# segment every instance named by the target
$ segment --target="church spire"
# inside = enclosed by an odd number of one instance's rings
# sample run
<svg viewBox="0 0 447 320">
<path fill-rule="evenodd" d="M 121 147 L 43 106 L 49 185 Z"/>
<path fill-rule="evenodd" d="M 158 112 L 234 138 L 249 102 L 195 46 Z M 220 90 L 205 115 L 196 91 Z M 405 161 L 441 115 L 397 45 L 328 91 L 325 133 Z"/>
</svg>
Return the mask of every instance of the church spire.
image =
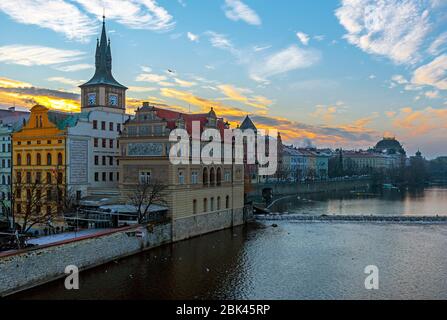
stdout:
<svg viewBox="0 0 447 320">
<path fill-rule="evenodd" d="M 93 85 L 102 84 L 114 86 L 127 89 L 127 88 L 122 85 L 115 80 L 112 74 L 112 59 L 110 41 L 107 37 L 105 22 L 105 15 L 103 15 L 102 28 L 100 39 L 97 42 L 95 58 L 95 73 L 92 79 L 86 83 L 81 86 L 82 87 Z"/>
</svg>

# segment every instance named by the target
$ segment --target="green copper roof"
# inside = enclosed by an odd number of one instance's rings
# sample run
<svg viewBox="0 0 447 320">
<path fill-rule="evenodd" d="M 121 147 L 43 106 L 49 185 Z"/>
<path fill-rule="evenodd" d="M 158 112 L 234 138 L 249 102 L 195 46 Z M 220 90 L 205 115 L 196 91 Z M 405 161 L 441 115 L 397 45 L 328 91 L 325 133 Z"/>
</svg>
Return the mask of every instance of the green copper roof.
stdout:
<svg viewBox="0 0 447 320">
<path fill-rule="evenodd" d="M 96 68 L 94 76 L 86 83 L 80 86 L 81 88 L 90 86 L 99 85 L 108 85 L 125 89 L 128 89 L 115 80 L 112 74 L 112 59 L 110 45 L 110 40 L 111 39 L 107 40 L 105 25 L 105 21 L 103 20 L 102 32 L 100 41 L 97 41 L 97 44 L 95 58 L 95 68 Z"/>
<path fill-rule="evenodd" d="M 76 126 L 76 125 L 79 120 L 83 118 L 88 119 L 89 115 L 89 112 L 85 112 L 72 114 L 56 111 L 49 111 L 48 113 L 48 117 L 51 122 L 55 124 L 57 128 L 61 130 L 65 130 L 68 127 L 72 127 Z"/>
</svg>

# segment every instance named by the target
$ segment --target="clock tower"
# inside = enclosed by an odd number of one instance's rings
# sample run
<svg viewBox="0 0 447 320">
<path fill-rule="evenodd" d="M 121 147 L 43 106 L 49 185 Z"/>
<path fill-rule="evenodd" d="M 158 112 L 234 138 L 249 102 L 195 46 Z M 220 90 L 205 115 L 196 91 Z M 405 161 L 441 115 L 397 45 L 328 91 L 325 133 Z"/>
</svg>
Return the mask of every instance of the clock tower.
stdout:
<svg viewBox="0 0 447 320">
<path fill-rule="evenodd" d="M 103 15 L 102 31 L 100 40 L 97 41 L 95 60 L 95 73 L 91 80 L 80 86 L 81 90 L 81 111 L 102 110 L 112 112 L 125 113 L 125 95 L 127 88 L 115 80 L 112 74 L 112 60 L 110 44 L 110 39 L 107 39 L 105 27 L 105 18 Z"/>
</svg>

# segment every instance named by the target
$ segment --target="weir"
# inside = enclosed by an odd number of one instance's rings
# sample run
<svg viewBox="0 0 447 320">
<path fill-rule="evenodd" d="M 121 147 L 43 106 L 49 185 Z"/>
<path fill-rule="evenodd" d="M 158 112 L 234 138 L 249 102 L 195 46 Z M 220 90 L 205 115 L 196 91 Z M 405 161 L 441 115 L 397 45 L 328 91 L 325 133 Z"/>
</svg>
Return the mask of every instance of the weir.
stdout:
<svg viewBox="0 0 447 320">
<path fill-rule="evenodd" d="M 275 221 L 282 220 L 302 222 L 377 222 L 400 223 L 447 223 L 447 216 L 406 216 L 384 215 L 316 215 L 294 214 L 257 214 L 254 219 L 261 221 Z"/>
</svg>

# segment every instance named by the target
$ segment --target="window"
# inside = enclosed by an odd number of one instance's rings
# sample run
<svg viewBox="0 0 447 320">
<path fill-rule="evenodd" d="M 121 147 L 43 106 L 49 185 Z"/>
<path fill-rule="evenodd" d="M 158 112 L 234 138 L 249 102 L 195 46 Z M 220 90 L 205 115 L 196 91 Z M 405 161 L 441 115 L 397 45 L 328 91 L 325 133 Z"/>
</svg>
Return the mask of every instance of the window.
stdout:
<svg viewBox="0 0 447 320">
<path fill-rule="evenodd" d="M 117 177 L 117 181 L 119 181 L 119 178 L 120 176 L 118 171 L 116 175 Z"/>
<path fill-rule="evenodd" d="M 110 139 L 109 142 L 109 148 L 113 148 L 114 146 L 114 144 L 113 139 Z"/>
<path fill-rule="evenodd" d="M 8 166 L 8 168 L 11 168 L 11 160 L 9 159 L 7 160 Z"/>
<path fill-rule="evenodd" d="M 109 165 L 112 166 L 113 166 L 113 158 L 111 155 L 109 158 Z"/>
<path fill-rule="evenodd" d="M 5 168 L 6 164 L 5 159 L 2 159 L 2 168 Z"/>
<path fill-rule="evenodd" d="M 82 194 L 80 190 L 77 190 L 76 193 L 76 200 L 81 200 L 82 196 Z"/>
<path fill-rule="evenodd" d="M 203 178 L 202 176 L 203 185 L 208 185 L 208 170 L 209 169 L 205 168 L 203 170 Z"/>
<path fill-rule="evenodd" d="M 18 173 L 17 171 L 16 178 L 18 183 L 21 183 L 22 181 L 22 175 L 20 171 Z"/>
<path fill-rule="evenodd" d="M 1 182 L 2 185 L 5 185 L 6 183 L 6 179 L 4 175 L 2 175 Z"/>
<path fill-rule="evenodd" d="M 98 129 L 98 124 L 97 120 L 93 120 L 93 129 Z"/>
<path fill-rule="evenodd" d="M 106 172 L 103 172 L 102 175 L 102 181 L 104 181 L 105 183 L 106 179 Z"/>
<path fill-rule="evenodd" d="M 106 123 L 107 122 L 103 121 L 101 123 L 101 130 L 106 130 Z"/>
<path fill-rule="evenodd" d="M 146 171 L 144 172 L 140 172 L 139 175 L 139 182 L 142 184 L 149 184 L 151 181 L 151 173 L 150 171 Z"/>
<path fill-rule="evenodd" d="M 217 172 L 216 176 L 217 186 L 220 186 L 221 184 L 221 176 L 222 176 L 221 172 L 221 168 L 217 168 Z"/>
<path fill-rule="evenodd" d="M 48 201 L 52 201 L 52 193 L 51 189 L 47 189 L 46 194 L 46 200 Z"/>
<path fill-rule="evenodd" d="M 214 197 L 212 197 L 210 203 L 210 211 L 214 211 Z"/>
<path fill-rule="evenodd" d="M 193 201 L 193 214 L 196 214 L 197 212 L 197 201 L 195 198 Z"/>
<path fill-rule="evenodd" d="M 28 201 L 31 200 L 32 196 L 31 190 L 29 189 L 27 189 L 26 192 L 26 198 Z"/>
<path fill-rule="evenodd" d="M 114 180 L 113 176 L 113 172 L 110 172 L 109 175 L 109 181 L 113 181 Z"/>
<path fill-rule="evenodd" d="M 9 174 L 7 177 L 7 184 L 10 185 L 11 185 L 11 177 Z"/>
<path fill-rule="evenodd" d="M 5 144 L 2 144 L 2 152 L 4 153 L 6 151 L 6 147 Z"/>
<path fill-rule="evenodd" d="M 120 132 L 121 130 L 121 124 L 119 123 L 117 123 L 117 131 Z"/>
<path fill-rule="evenodd" d="M 109 131 L 113 131 L 114 129 L 114 124 L 115 123 L 111 122 L 109 124 Z"/>
<path fill-rule="evenodd" d="M 210 184 L 211 186 L 215 186 L 215 170 L 216 169 L 212 168 L 210 170 Z"/>
<path fill-rule="evenodd" d="M 106 164 L 106 156 L 102 156 L 102 165 L 105 166 Z"/>
<path fill-rule="evenodd" d="M 49 172 L 46 173 L 46 178 L 47 184 L 51 184 L 52 182 L 52 180 L 51 173 Z"/>
<path fill-rule="evenodd" d="M 94 138 L 94 147 L 98 147 L 98 138 Z"/>
<path fill-rule="evenodd" d="M 52 156 L 49 152 L 47 155 L 47 165 L 51 165 L 52 163 Z"/>
<path fill-rule="evenodd" d="M 94 163 L 95 165 L 99 165 L 99 156 L 95 155 L 94 158 Z"/>
<path fill-rule="evenodd" d="M 16 209 L 17 213 L 22 213 L 22 209 L 20 204 L 17 204 Z"/>
<path fill-rule="evenodd" d="M 119 148 L 119 140 L 116 141 L 117 148 Z"/>
<path fill-rule="evenodd" d="M 17 188 L 16 191 L 16 197 L 19 199 L 21 199 L 22 195 L 22 191 L 21 188 Z"/>
<path fill-rule="evenodd" d="M 63 174 L 62 172 L 58 172 L 57 177 L 57 182 L 58 184 L 62 184 L 63 182 Z"/>
<path fill-rule="evenodd" d="M 27 166 L 31 165 L 31 154 L 27 154 L 26 157 L 26 165 L 29 165 Z"/>
<path fill-rule="evenodd" d="M 225 182 L 230 182 L 231 180 L 231 173 L 228 169 L 226 172 L 225 170 L 225 174 L 224 178 Z"/>
<path fill-rule="evenodd" d="M 96 172 L 94 174 L 94 179 L 97 183 L 99 180 L 99 174 L 100 173 Z"/>
<path fill-rule="evenodd" d="M 178 173 L 178 182 L 180 185 L 184 185 L 185 183 L 185 179 L 183 170 L 179 170 Z"/>
<path fill-rule="evenodd" d="M 62 165 L 63 163 L 63 158 L 62 153 L 58 153 L 58 165 Z"/>
<path fill-rule="evenodd" d="M 21 165 L 22 163 L 21 158 L 21 154 L 17 154 L 17 165 Z"/>
<path fill-rule="evenodd" d="M 221 200 L 220 196 L 218 197 L 217 198 L 217 210 L 220 210 L 221 208 Z"/>
<path fill-rule="evenodd" d="M 106 148 L 106 139 L 102 139 L 102 148 Z"/>
<path fill-rule="evenodd" d="M 229 196 L 226 196 L 226 209 L 229 209 L 230 205 L 230 200 Z"/>
<path fill-rule="evenodd" d="M 37 153 L 36 157 L 36 161 L 37 165 L 41 165 L 41 154 L 39 153 Z"/>
<path fill-rule="evenodd" d="M 47 144 L 51 144 L 53 142 L 51 140 L 47 140 Z"/>
<path fill-rule="evenodd" d="M 198 173 L 197 171 L 193 171 L 191 174 L 191 184 L 198 184 Z"/>
<path fill-rule="evenodd" d="M 26 172 L 26 183 L 30 184 L 31 182 L 31 172 Z"/>
<path fill-rule="evenodd" d="M 42 174 L 41 172 L 37 172 L 36 175 L 36 184 L 40 184 L 42 180 Z"/>
<path fill-rule="evenodd" d="M 203 212 L 207 212 L 207 200 L 205 197 L 203 200 Z"/>
</svg>

